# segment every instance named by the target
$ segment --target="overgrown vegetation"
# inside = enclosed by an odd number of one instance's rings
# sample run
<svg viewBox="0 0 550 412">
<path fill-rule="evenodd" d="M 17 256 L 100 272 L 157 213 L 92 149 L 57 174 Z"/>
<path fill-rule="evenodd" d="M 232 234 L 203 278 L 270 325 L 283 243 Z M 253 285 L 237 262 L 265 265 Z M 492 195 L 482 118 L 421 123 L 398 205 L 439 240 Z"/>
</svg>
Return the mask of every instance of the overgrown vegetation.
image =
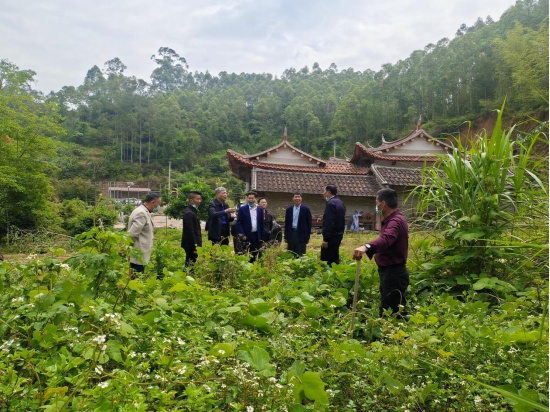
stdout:
<svg viewBox="0 0 550 412">
<path fill-rule="evenodd" d="M 465 146 L 459 142 L 451 153 L 442 157 L 435 167 L 424 169 L 424 183 L 412 194 L 419 197 L 418 209 L 419 221 L 428 232 L 435 230 L 442 235 L 442 240 L 435 236 L 424 242 L 423 247 L 430 258 L 423 266 L 426 285 L 439 282 L 458 288 L 470 288 L 473 283 L 481 289 L 488 285 L 500 292 L 515 290 L 519 279 L 532 285 L 547 277 L 547 251 L 535 245 L 546 245 L 548 233 L 547 181 L 542 181 L 536 171 L 539 164 L 547 164 L 548 157 L 532 156 L 532 149 L 538 143 L 548 146 L 547 125 L 536 133 L 524 135 L 522 139 L 513 140 L 514 128 L 503 130 L 501 121 L 504 108 L 503 104 L 491 135 L 485 132 L 468 141 Z M 527 269 L 529 274 L 517 275 Z"/>
<path fill-rule="evenodd" d="M 538 161 L 529 148 L 546 137 L 546 128 L 512 143 L 509 131 L 501 131 L 500 117 L 490 139 L 485 134 L 474 140 L 464 154 L 457 151 L 441 159 L 441 174 L 426 172 L 431 185 L 419 187 L 417 195 L 426 220 L 411 229 L 409 268 L 411 276 L 409 319 L 378 318 L 378 275 L 373 261 L 366 261 L 361 269 L 357 320 L 353 335 L 350 331 L 351 305 L 356 266 L 350 251 L 368 236 L 352 233 L 345 236 L 342 264 L 329 268 L 318 259 L 320 236 L 314 234 L 306 256 L 296 260 L 285 250 L 271 246 L 259 262 L 250 265 L 247 256 L 234 255 L 232 248 L 205 243 L 194 268 L 183 269 L 184 253 L 179 246 L 180 231 L 159 230 L 152 258 L 145 276 L 131 281 L 127 257 L 136 252 L 128 235 L 97 227 L 76 237 L 80 248 L 68 259 L 62 260 L 66 250 L 51 248 L 39 259 L 32 253 L 24 263 L 0 263 L 0 404 L 5 410 L 88 411 L 117 410 L 200 410 L 271 411 L 342 410 L 521 411 L 548 410 L 548 236 L 546 184 L 531 167 Z M 67 211 L 79 204 L 67 203 Z"/>
<path fill-rule="evenodd" d="M 353 337 L 350 333 L 350 303 L 356 269 L 348 247 L 343 263 L 329 270 L 312 251 L 298 260 L 277 249 L 267 250 L 263 262 L 251 266 L 246 257 L 234 256 L 229 248 L 205 245 L 193 273 L 180 270 L 185 254 L 177 246 L 178 233 L 157 241 L 154 262 L 145 277 L 130 281 L 127 268 L 128 240 L 125 235 L 95 230 L 83 236 L 83 250 L 65 263 L 51 255 L 38 261 L 33 255 L 24 264 L 0 264 L 0 302 L 3 312 L 0 324 L 0 405 L 7 410 L 20 411 L 42 408 L 47 411 L 154 410 L 270 410 L 275 411 L 336 410 L 347 411 L 398 410 L 467 411 L 548 410 L 548 284 L 530 285 L 506 292 L 498 302 L 490 303 L 484 294 L 470 288 L 458 297 L 442 291 L 429 296 L 411 296 L 411 316 L 408 322 L 378 318 L 378 279 L 373 262 L 363 262 L 359 292 L 359 313 Z M 422 236 L 412 235 L 412 249 L 417 249 Z M 359 243 L 363 237 L 354 233 L 352 243 Z M 156 279 L 160 269 L 165 279 Z"/>
</svg>

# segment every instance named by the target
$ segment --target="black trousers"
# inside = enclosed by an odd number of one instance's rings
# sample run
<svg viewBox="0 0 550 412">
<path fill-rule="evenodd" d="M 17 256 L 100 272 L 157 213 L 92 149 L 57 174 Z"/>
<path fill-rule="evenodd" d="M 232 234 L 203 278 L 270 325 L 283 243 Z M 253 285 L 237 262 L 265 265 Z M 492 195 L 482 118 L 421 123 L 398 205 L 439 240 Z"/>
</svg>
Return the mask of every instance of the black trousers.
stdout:
<svg viewBox="0 0 550 412">
<path fill-rule="evenodd" d="M 260 251 L 262 246 L 259 237 L 258 232 L 254 232 L 249 235 L 244 243 L 246 244 L 245 248 L 247 252 L 251 254 L 250 262 L 252 263 L 256 261 L 261 255 Z"/>
<path fill-rule="evenodd" d="M 307 244 L 299 242 L 297 230 L 292 230 L 290 239 L 288 241 L 287 249 L 292 252 L 299 257 L 305 254 L 306 252 L 306 248 Z"/>
<path fill-rule="evenodd" d="M 186 254 L 185 265 L 186 266 L 190 266 L 194 264 L 196 262 L 198 255 L 195 253 L 196 249 L 184 249 Z"/>
<path fill-rule="evenodd" d="M 393 313 L 398 313 L 400 310 L 399 306 L 402 305 L 401 316 L 406 315 L 405 307 L 406 305 L 406 293 L 409 283 L 409 273 L 405 265 L 392 265 L 394 266 L 380 267 L 378 268 L 380 283 L 380 291 L 381 301 L 379 313 L 381 317 L 385 310 L 391 308 Z"/>
<path fill-rule="evenodd" d="M 320 259 L 326 262 L 329 267 L 333 263 L 340 264 L 339 252 L 339 248 L 343 237 L 343 234 L 338 236 L 334 236 L 328 240 L 328 248 L 321 248 L 321 252 Z"/>
<path fill-rule="evenodd" d="M 212 242 L 212 244 L 229 245 L 230 230 L 229 225 L 222 225 L 221 232 L 221 239 L 214 239 L 208 236 L 208 240 Z"/>
<path fill-rule="evenodd" d="M 130 262 L 130 268 L 134 270 L 133 271 L 140 273 L 144 273 L 145 267 L 145 265 L 137 264 Z"/>
</svg>

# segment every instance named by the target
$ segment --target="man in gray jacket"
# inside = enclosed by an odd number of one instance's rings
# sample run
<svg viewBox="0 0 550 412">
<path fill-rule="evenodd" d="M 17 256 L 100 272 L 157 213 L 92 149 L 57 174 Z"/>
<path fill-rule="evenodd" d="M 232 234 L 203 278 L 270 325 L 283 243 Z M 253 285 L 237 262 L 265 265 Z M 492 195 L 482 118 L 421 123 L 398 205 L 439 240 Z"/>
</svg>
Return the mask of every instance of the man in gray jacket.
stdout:
<svg viewBox="0 0 550 412">
<path fill-rule="evenodd" d="M 148 193 L 145 198 L 143 203 L 135 209 L 131 214 L 128 221 L 128 229 L 130 237 L 134 240 L 134 247 L 141 249 L 143 261 L 141 261 L 133 257 L 130 258 L 131 276 L 134 277 L 134 272 L 143 273 L 145 268 L 150 259 L 153 245 L 153 233 L 154 225 L 150 213 L 160 205 L 162 201 L 160 195 L 153 193 Z"/>
</svg>

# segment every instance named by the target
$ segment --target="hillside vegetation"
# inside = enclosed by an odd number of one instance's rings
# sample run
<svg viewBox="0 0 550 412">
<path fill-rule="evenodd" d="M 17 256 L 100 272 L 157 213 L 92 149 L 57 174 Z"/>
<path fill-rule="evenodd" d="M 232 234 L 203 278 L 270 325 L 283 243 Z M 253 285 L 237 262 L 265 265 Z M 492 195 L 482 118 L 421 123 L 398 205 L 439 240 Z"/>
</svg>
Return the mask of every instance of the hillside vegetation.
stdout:
<svg viewBox="0 0 550 412">
<path fill-rule="evenodd" d="M 487 118 L 493 123 L 495 110 L 506 100 L 507 125 L 517 124 L 516 135 L 539 126 L 528 119 L 546 122 L 548 115 L 548 0 L 523 0 L 509 8 L 497 22 L 488 17 L 460 27 L 453 39 L 443 38 L 413 52 L 406 59 L 386 64 L 379 70 L 331 67 L 321 68 L 317 63 L 299 69 L 290 67 L 279 77 L 264 73 L 226 73 L 192 72 L 192 64 L 170 47 L 161 47 L 153 57 L 157 66 L 147 81 L 125 75 L 126 65 L 116 57 L 83 73 L 84 82 L 79 87 L 67 86 L 45 97 L 32 88 L 35 71 L 22 69 L 3 59 L 0 64 L 0 153 L 2 212 L 0 216 L 0 234 L 9 224 L 29 229 L 46 223 L 61 226 L 48 202 L 55 198 L 60 201 L 78 198 L 91 204 L 97 200 L 97 183 L 103 181 L 146 181 L 156 188 L 167 186 L 168 164 L 172 170 L 172 186 L 201 181 L 213 187 L 220 182 L 230 186 L 236 196 L 242 191 L 242 184 L 230 177 L 224 150 L 230 148 L 243 153 L 254 153 L 279 143 L 286 125 L 290 142 L 301 149 L 321 158 L 350 156 L 356 141 L 377 146 L 383 134 L 386 140 L 396 139 L 411 131 L 421 117 L 423 128 L 436 137 L 451 137 L 468 130 L 467 122 L 472 122 L 472 131 L 484 127 Z M 24 217 L 16 212 L 25 208 Z"/>
</svg>

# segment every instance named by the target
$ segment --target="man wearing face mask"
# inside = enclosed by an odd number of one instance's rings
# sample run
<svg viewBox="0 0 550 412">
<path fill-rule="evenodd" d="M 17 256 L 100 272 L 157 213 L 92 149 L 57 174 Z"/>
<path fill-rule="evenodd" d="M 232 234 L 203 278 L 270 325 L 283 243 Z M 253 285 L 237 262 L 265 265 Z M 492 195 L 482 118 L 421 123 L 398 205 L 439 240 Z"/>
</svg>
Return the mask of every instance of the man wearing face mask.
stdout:
<svg viewBox="0 0 550 412">
<path fill-rule="evenodd" d="M 246 193 L 247 199 L 247 203 L 239 208 L 237 219 L 237 231 L 240 236 L 240 238 L 251 255 L 250 262 L 254 262 L 257 258 L 260 252 L 261 247 L 264 240 L 264 228 L 263 209 L 256 204 L 256 198 L 257 194 L 253 190 Z"/>
<path fill-rule="evenodd" d="M 382 218 L 380 233 L 378 238 L 354 249 L 353 258 L 359 261 L 365 253 L 370 259 L 374 256 L 379 271 L 381 304 L 379 313 L 382 317 L 385 310 L 390 309 L 399 317 L 405 316 L 406 292 L 409 282 L 409 274 L 406 267 L 408 252 L 408 224 L 405 218 L 397 208 L 398 204 L 398 195 L 393 189 L 386 188 L 379 191 L 376 197 L 376 211 Z"/>
<path fill-rule="evenodd" d="M 202 240 L 200 224 L 198 216 L 198 208 L 202 201 L 202 194 L 196 190 L 189 193 L 189 203 L 183 215 L 183 228 L 181 246 L 186 252 L 185 266 L 189 266 L 195 263 L 198 255 L 197 252 L 197 247 L 202 246 Z"/>
<path fill-rule="evenodd" d="M 345 217 L 346 209 L 344 203 L 338 198 L 336 186 L 330 184 L 325 187 L 323 194 L 326 202 L 326 205 L 323 217 L 322 233 L 323 241 L 321 245 L 321 260 L 326 262 L 330 267 L 333 263 L 340 264 L 339 253 L 339 249 L 345 229 Z"/>
</svg>

